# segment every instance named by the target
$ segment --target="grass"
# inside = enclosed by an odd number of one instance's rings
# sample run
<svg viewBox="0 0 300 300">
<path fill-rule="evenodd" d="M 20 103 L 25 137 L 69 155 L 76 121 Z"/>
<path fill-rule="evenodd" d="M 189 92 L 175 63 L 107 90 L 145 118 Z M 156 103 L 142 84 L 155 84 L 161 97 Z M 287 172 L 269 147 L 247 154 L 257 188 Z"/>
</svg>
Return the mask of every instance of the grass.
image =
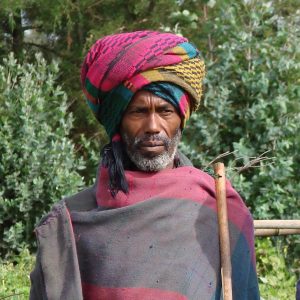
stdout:
<svg viewBox="0 0 300 300">
<path fill-rule="evenodd" d="M 30 282 L 29 273 L 33 268 L 34 262 L 34 258 L 27 249 L 26 249 L 21 252 L 19 256 L 15 256 L 12 260 L 6 261 L 0 261 L 0 300 L 25 300 L 29 299 L 30 286 Z"/>
</svg>

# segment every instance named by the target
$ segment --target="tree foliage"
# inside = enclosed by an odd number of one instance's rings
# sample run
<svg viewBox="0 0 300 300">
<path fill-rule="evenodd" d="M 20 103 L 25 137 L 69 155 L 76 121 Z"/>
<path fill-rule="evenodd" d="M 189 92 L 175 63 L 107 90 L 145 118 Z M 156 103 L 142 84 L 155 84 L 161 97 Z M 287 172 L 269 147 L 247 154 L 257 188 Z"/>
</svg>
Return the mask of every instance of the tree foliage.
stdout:
<svg viewBox="0 0 300 300">
<path fill-rule="evenodd" d="M 227 160 L 229 167 L 233 168 L 248 163 L 250 159 L 269 150 L 268 156 L 273 157 L 273 163 L 267 166 L 252 170 L 234 177 L 234 183 L 249 205 L 256 218 L 295 218 L 299 217 L 300 204 L 299 199 L 300 184 L 297 173 L 300 163 L 299 148 L 300 110 L 299 103 L 300 89 L 299 85 L 300 71 L 299 57 L 300 53 L 299 23 L 300 15 L 284 16 L 282 11 L 272 6 L 270 2 L 266 3 L 259 1 L 236 2 L 234 5 L 221 7 L 219 14 L 209 21 L 215 25 L 211 31 L 211 39 L 215 43 L 210 53 L 207 53 L 207 68 L 206 89 L 203 105 L 198 114 L 194 115 L 187 131 L 185 141 L 187 149 L 196 153 L 195 162 L 203 166 L 219 154 L 228 151 L 236 151 L 233 158 Z"/>
<path fill-rule="evenodd" d="M 49 210 L 52 205 L 64 195 L 76 192 L 83 184 L 83 180 L 77 172 L 85 166 L 82 159 L 76 157 L 73 143 L 68 136 L 72 127 L 72 114 L 66 114 L 67 108 L 66 95 L 55 82 L 58 69 L 57 64 L 48 65 L 39 53 L 34 64 L 27 63 L 19 64 L 12 54 L 6 59 L 0 67 L 0 154 L 0 225 L 0 254 L 18 250 L 33 242 L 33 228 L 42 215 Z"/>
</svg>

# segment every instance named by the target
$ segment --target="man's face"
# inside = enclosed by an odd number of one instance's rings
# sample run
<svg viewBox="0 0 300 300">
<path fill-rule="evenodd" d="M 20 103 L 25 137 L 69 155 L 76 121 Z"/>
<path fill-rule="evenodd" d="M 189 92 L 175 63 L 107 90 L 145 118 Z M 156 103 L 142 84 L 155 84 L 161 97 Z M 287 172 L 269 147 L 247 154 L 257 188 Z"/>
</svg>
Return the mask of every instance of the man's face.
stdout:
<svg viewBox="0 0 300 300">
<path fill-rule="evenodd" d="M 177 147 L 181 137 L 181 128 L 180 130 L 181 119 L 175 107 L 163 99 L 147 91 L 142 91 L 137 92 L 127 108 L 121 122 L 120 132 L 128 155 L 132 161 L 140 170 L 147 171 L 157 171 L 168 168 L 172 168 Z"/>
</svg>

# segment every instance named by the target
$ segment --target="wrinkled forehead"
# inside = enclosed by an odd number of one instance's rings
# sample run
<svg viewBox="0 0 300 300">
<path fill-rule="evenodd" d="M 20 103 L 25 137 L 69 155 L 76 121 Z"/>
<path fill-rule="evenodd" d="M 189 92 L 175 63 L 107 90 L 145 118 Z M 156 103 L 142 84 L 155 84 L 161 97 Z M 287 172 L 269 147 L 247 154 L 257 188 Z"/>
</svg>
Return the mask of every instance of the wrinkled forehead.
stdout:
<svg viewBox="0 0 300 300">
<path fill-rule="evenodd" d="M 156 107 L 170 107 L 177 110 L 177 108 L 172 104 L 165 99 L 154 94 L 149 91 L 143 90 L 141 90 L 136 93 L 135 94 L 132 99 L 127 108 L 138 107 L 143 107 L 147 108 Z"/>
</svg>

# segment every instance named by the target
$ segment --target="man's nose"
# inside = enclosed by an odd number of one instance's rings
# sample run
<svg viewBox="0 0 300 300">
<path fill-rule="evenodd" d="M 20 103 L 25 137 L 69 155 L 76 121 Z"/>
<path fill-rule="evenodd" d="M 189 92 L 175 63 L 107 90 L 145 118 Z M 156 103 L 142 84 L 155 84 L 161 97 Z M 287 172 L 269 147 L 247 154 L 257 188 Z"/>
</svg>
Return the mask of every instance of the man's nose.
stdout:
<svg viewBox="0 0 300 300">
<path fill-rule="evenodd" d="M 150 113 L 148 117 L 145 121 L 145 133 L 150 134 L 156 134 L 160 133 L 161 129 L 160 130 L 160 125 L 159 116 L 155 113 Z"/>
</svg>

